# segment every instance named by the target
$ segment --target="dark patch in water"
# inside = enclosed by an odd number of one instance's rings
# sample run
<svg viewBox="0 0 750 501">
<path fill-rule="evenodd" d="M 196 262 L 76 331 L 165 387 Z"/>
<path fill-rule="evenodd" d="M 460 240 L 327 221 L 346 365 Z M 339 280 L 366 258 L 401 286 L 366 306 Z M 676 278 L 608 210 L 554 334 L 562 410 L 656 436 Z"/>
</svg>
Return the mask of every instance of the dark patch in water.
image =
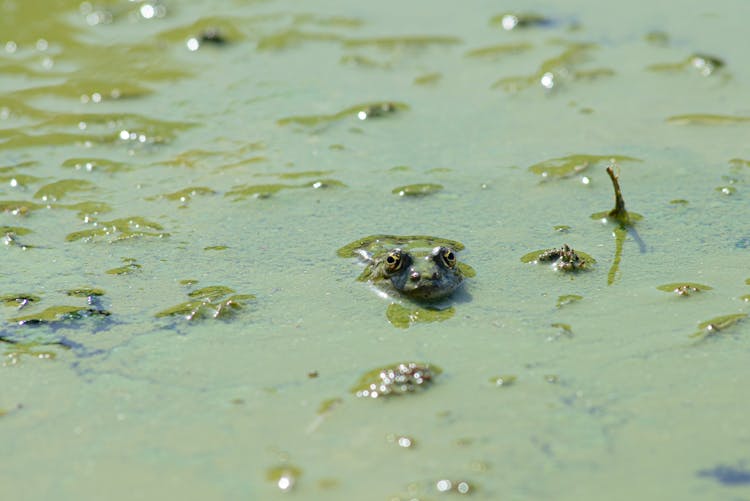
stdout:
<svg viewBox="0 0 750 501">
<path fill-rule="evenodd" d="M 714 479 L 723 485 L 729 486 L 746 485 L 750 485 L 750 470 L 744 468 L 744 463 L 737 466 L 722 465 L 720 464 L 711 469 L 698 470 L 697 475 L 703 477 L 709 477 Z"/>
</svg>

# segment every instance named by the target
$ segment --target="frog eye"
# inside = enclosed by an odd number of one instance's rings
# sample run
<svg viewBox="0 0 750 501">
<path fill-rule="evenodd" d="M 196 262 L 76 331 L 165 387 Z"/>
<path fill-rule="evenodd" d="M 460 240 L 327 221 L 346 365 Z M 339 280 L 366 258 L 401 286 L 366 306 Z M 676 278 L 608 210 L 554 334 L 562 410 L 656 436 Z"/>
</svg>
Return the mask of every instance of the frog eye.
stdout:
<svg viewBox="0 0 750 501">
<path fill-rule="evenodd" d="M 454 251 L 448 248 L 442 248 L 440 254 L 441 257 L 445 265 L 450 268 L 454 268 L 456 265 L 456 257 Z"/>
<path fill-rule="evenodd" d="M 392 273 L 398 270 L 402 267 L 403 263 L 403 252 L 399 249 L 394 249 L 388 253 L 385 259 L 385 265 L 386 271 Z"/>
</svg>

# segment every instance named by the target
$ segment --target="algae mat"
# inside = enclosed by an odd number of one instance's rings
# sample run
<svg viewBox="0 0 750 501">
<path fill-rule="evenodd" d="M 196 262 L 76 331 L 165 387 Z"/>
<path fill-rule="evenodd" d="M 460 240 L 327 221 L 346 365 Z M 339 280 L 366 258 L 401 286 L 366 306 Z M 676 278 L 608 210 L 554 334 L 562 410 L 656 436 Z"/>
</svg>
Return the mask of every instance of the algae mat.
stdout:
<svg viewBox="0 0 750 501">
<path fill-rule="evenodd" d="M 172 498 L 433 499 L 444 494 L 482 499 L 700 499 L 750 496 L 750 462 L 744 386 L 750 349 L 749 192 L 750 72 L 744 48 L 748 7 L 741 1 L 604 4 L 586 0 L 499 6 L 485 1 L 463 10 L 449 2 L 237 1 L 9 1 L 0 4 L 0 215 L 3 267 L 1 279 L 0 481 L 10 499 Z M 419 235 L 461 243 L 460 260 L 475 271 L 455 294 L 438 305 L 419 305 L 356 280 L 361 270 L 335 252 L 362 235 Z M 522 256 L 566 246 L 591 259 L 580 273 L 520 260 Z M 614 201 L 612 178 L 619 180 L 621 201 Z"/>
</svg>

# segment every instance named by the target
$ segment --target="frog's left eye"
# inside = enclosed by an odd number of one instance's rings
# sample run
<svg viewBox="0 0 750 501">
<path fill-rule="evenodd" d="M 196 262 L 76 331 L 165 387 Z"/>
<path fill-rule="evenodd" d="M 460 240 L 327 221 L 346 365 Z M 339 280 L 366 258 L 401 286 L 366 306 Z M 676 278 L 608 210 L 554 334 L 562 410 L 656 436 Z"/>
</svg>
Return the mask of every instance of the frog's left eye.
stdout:
<svg viewBox="0 0 750 501">
<path fill-rule="evenodd" d="M 456 267 L 456 257 L 454 251 L 448 248 L 440 248 L 440 256 L 447 267 L 452 268 Z"/>
</svg>

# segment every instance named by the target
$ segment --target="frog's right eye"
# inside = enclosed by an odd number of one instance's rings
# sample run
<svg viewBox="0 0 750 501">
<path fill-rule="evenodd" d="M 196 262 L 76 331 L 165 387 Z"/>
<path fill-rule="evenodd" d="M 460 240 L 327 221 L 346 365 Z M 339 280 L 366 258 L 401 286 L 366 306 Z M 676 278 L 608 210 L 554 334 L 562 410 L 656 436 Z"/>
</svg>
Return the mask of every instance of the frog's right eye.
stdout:
<svg viewBox="0 0 750 501">
<path fill-rule="evenodd" d="M 403 256 L 403 252 L 399 249 L 391 250 L 385 258 L 385 267 L 387 272 L 392 273 L 398 271 L 402 266 L 404 261 Z"/>
</svg>

